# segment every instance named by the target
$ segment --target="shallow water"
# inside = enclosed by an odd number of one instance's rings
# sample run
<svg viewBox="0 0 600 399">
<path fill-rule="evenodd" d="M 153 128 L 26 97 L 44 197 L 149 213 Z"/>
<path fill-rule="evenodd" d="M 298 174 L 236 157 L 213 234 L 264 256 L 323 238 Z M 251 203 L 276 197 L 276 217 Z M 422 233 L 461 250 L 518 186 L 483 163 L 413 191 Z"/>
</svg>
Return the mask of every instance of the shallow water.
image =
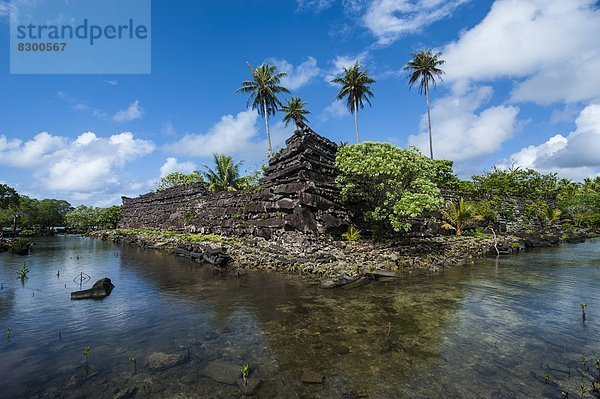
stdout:
<svg viewBox="0 0 600 399">
<path fill-rule="evenodd" d="M 4 398 L 32 397 L 113 398 L 129 390 L 138 397 L 186 397 L 237 398 L 249 391 L 261 398 L 439 398 L 523 398 L 560 397 L 561 390 L 568 389 L 575 398 L 578 385 L 596 371 L 591 359 L 600 358 L 600 241 L 535 251 L 511 257 L 477 262 L 474 266 L 368 285 L 352 290 L 323 290 L 297 277 L 271 273 L 252 272 L 237 278 L 175 256 L 79 237 L 38 238 L 34 251 L 26 258 L 0 253 L 0 377 L 0 396 Z M 92 277 L 83 289 L 102 277 L 110 277 L 117 288 L 103 301 L 70 301 L 70 292 L 80 288 L 73 280 L 82 271 Z M 154 352 L 183 355 L 186 362 L 163 371 L 151 371 L 144 365 L 146 357 Z M 244 362 L 251 365 L 250 385 L 244 389 L 239 369 Z M 23 286 L 15 273 L 25 261 L 31 271 Z M 309 370 L 324 382 L 310 385 L 301 381 Z M 582 324 L 580 303 L 586 303 L 587 321 Z M 87 370 L 82 348 L 90 346 Z M 235 376 L 227 379 L 230 368 Z"/>
</svg>

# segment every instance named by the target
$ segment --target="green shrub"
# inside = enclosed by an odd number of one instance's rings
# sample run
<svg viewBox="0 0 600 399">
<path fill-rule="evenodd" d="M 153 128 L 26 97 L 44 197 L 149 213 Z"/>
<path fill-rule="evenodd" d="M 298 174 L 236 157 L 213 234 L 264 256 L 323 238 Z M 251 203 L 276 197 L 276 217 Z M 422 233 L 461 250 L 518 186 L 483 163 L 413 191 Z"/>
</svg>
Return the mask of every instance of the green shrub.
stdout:
<svg viewBox="0 0 600 399">
<path fill-rule="evenodd" d="M 342 200 L 366 221 L 378 224 L 385 229 L 392 229 L 397 232 L 408 231 L 411 226 L 410 220 L 440 209 L 443 204 L 443 199 L 435 182 L 437 170 L 437 164 L 414 149 L 403 149 L 387 143 L 366 142 L 361 144 L 344 146 L 338 149 L 336 164 L 340 171 L 337 181 L 341 188 Z"/>
</svg>

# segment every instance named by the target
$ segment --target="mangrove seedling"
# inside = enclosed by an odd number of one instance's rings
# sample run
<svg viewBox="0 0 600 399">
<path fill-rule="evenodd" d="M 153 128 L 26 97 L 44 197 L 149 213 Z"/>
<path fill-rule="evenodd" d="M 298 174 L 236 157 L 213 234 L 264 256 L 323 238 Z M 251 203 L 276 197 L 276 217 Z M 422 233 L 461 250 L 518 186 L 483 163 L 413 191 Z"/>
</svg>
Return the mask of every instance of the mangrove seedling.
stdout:
<svg viewBox="0 0 600 399">
<path fill-rule="evenodd" d="M 134 364 L 134 374 L 138 373 L 137 372 L 137 362 L 136 357 L 132 356 L 128 360 Z"/>
<path fill-rule="evenodd" d="M 247 363 L 243 365 L 241 369 L 242 375 L 244 382 L 244 383 L 245 388 L 248 384 L 248 380 L 249 376 L 250 368 L 248 363 Z"/>
<path fill-rule="evenodd" d="M 88 359 L 90 352 L 90 348 L 89 346 L 85 346 L 83 349 L 83 355 L 85 359 L 85 363 L 87 367 L 88 364 Z"/>
<path fill-rule="evenodd" d="M 599 380 L 600 378 L 600 359 L 598 359 L 595 361 L 595 365 L 598 373 Z"/>
<path fill-rule="evenodd" d="M 584 303 L 583 303 L 579 306 L 581 306 L 582 312 L 582 319 L 584 323 L 586 320 L 586 314 L 585 310 L 587 305 Z"/>
<path fill-rule="evenodd" d="M 569 397 L 569 396 L 568 392 L 563 391 L 562 390 L 561 395 L 563 399 L 568 399 Z"/>
<path fill-rule="evenodd" d="M 587 391 L 584 384 L 583 383 L 579 386 L 580 396 L 583 397 L 587 392 Z"/>
<path fill-rule="evenodd" d="M 28 268 L 24 262 L 20 269 L 17 273 L 19 279 L 20 278 L 22 281 L 28 278 L 29 269 Z"/>
<path fill-rule="evenodd" d="M 7 340 L 11 341 L 12 332 L 12 328 L 8 327 L 6 330 L 6 334 Z"/>
<path fill-rule="evenodd" d="M 549 384 L 550 380 L 550 376 L 548 372 L 546 372 L 544 376 L 544 382 L 547 386 Z"/>
</svg>

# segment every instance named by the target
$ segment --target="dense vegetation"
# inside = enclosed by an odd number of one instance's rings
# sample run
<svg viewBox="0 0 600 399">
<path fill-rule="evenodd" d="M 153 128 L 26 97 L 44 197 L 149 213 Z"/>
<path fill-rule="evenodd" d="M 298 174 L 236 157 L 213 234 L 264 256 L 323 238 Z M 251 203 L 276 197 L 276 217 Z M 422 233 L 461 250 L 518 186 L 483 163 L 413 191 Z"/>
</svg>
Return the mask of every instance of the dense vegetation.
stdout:
<svg viewBox="0 0 600 399">
<path fill-rule="evenodd" d="M 385 143 L 376 143 L 368 142 L 363 144 L 342 146 L 338 151 L 336 163 L 341 173 L 337 180 L 342 189 L 342 199 L 361 214 L 365 221 L 372 222 L 384 229 L 390 227 L 397 232 L 409 230 L 411 226 L 410 219 L 420 216 L 426 213 L 439 210 L 443 204 L 443 199 L 435 182 L 436 176 L 436 163 L 423 156 L 415 149 L 404 149 Z"/>
<path fill-rule="evenodd" d="M 471 181 L 461 181 L 452 171 L 452 162 L 427 158 L 414 149 L 403 149 L 390 144 L 368 142 L 357 145 L 343 145 L 338 152 L 336 163 L 341 173 L 337 180 L 342 188 L 342 200 L 355 211 L 355 216 L 370 224 L 375 232 L 394 230 L 398 232 L 410 230 L 413 218 L 431 218 L 458 235 L 470 229 L 496 226 L 501 221 L 513 221 L 519 218 L 527 225 L 547 229 L 560 225 L 562 229 L 587 228 L 600 229 L 600 177 L 577 183 L 567 180 L 559 180 L 556 174 L 543 174 L 530 169 L 518 169 L 504 170 L 495 168 L 490 171 L 473 176 Z M 444 204 L 441 196 L 442 192 L 455 199 Z M 521 215 L 516 214 L 520 206 Z"/>
<path fill-rule="evenodd" d="M 120 218 L 121 207 L 115 206 L 104 208 L 97 208 L 82 206 L 74 208 L 67 201 L 54 199 L 44 199 L 40 200 L 17 194 L 16 190 L 6 185 L 0 185 L 0 228 L 9 228 L 14 231 L 19 230 L 25 235 L 32 234 L 36 232 L 45 232 L 57 227 L 67 227 L 79 229 L 108 228 L 115 228 Z"/>
</svg>

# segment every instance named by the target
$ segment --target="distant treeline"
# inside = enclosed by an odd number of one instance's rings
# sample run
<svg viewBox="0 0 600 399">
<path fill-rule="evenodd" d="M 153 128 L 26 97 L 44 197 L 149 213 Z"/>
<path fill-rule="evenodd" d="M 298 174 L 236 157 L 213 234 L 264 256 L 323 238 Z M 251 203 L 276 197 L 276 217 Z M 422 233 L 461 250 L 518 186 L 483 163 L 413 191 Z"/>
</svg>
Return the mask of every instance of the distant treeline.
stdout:
<svg viewBox="0 0 600 399">
<path fill-rule="evenodd" d="M 74 208 L 68 201 L 53 199 L 44 199 L 40 200 L 21 195 L 14 189 L 0 183 L 0 229 L 9 228 L 14 231 L 18 230 L 47 231 L 53 228 L 60 227 L 74 228 L 80 230 L 85 230 L 101 228 L 116 228 L 121 216 L 121 206 L 113 206 L 105 208 L 89 207 L 81 205 Z"/>
</svg>

